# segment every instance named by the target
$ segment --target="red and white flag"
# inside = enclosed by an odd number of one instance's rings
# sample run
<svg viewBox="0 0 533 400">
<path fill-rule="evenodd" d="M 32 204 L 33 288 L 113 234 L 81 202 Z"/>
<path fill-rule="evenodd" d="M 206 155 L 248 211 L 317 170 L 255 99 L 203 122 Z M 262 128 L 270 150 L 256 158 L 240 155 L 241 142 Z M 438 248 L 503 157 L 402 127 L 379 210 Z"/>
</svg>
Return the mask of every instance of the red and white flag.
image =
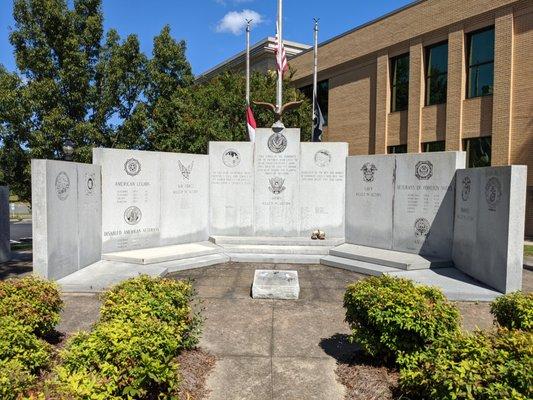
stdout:
<svg viewBox="0 0 533 400">
<path fill-rule="evenodd" d="M 276 39 L 276 45 L 275 52 L 277 68 L 278 73 L 282 73 L 281 74 L 283 77 L 284 73 L 288 71 L 288 64 L 285 49 L 283 43 L 279 39 L 279 28 L 278 24 L 276 24 L 277 28 Z"/>
<path fill-rule="evenodd" d="M 249 136 L 250 142 L 255 142 L 255 134 L 257 125 L 251 108 L 252 107 L 248 106 L 246 112 L 247 128 Z"/>
</svg>

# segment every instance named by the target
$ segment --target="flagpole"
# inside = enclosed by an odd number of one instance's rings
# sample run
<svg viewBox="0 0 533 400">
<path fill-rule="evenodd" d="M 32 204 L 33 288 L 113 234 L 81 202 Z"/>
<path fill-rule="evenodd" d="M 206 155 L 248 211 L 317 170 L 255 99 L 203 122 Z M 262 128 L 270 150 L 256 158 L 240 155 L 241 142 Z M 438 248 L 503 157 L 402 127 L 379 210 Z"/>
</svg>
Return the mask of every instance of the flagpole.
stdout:
<svg viewBox="0 0 533 400">
<path fill-rule="evenodd" d="M 314 17 L 314 57 L 313 80 L 313 89 L 312 112 L 312 126 L 314 126 L 315 115 L 316 111 L 317 93 L 317 85 L 318 63 L 318 23 L 319 19 Z"/>
<path fill-rule="evenodd" d="M 276 107 L 279 113 L 282 106 L 283 73 L 283 69 L 278 68 L 278 74 L 276 103 Z M 278 42 L 281 47 L 282 41 L 282 0 L 278 0 L 278 10 L 277 21 L 278 19 L 277 28 Z M 282 55 L 278 52 L 278 65 Z"/>
<path fill-rule="evenodd" d="M 247 108 L 250 104 L 250 25 L 252 21 L 251 18 L 250 20 L 246 20 L 247 25 L 246 30 L 246 102 Z"/>
</svg>

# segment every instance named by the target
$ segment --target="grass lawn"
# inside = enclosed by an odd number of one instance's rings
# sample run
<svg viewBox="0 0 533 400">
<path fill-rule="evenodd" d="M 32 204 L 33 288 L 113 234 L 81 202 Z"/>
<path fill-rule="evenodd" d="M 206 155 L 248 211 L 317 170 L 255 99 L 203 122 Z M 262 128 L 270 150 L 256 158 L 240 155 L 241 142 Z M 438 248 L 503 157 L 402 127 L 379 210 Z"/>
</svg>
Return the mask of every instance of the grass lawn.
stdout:
<svg viewBox="0 0 533 400">
<path fill-rule="evenodd" d="M 525 256 L 529 256 L 533 257 L 533 245 L 525 245 L 524 248 L 524 254 Z"/>
<path fill-rule="evenodd" d="M 16 244 L 11 244 L 11 251 L 16 251 L 31 250 L 32 248 L 32 243 L 18 243 Z"/>
</svg>

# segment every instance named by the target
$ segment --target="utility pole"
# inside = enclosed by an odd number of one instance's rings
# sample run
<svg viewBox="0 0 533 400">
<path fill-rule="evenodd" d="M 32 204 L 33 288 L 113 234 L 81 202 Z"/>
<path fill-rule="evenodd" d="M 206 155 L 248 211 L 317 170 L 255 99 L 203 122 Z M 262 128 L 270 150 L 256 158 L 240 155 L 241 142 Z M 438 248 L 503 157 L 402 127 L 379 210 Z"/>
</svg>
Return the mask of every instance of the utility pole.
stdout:
<svg viewBox="0 0 533 400">
<path fill-rule="evenodd" d="M 276 109 L 280 113 L 282 105 L 283 75 L 283 70 L 278 67 L 278 75 L 276 103 Z M 283 42 L 282 31 L 282 0 L 278 0 L 277 28 L 277 35 L 278 43 L 281 48 Z M 282 55 L 278 50 L 277 58 L 278 56 L 278 65 L 282 64 L 281 63 L 281 59 Z"/>
<path fill-rule="evenodd" d="M 312 126 L 314 127 L 315 121 L 315 117 L 316 109 L 315 111 L 317 100 L 317 85 L 318 63 L 318 23 L 319 19 L 314 17 L 314 57 L 313 80 L 313 95 L 312 104 Z"/>
<path fill-rule="evenodd" d="M 246 20 L 247 25 L 246 28 L 246 102 L 247 108 L 250 104 L 250 28 L 252 20 L 250 19 L 251 20 Z"/>
</svg>

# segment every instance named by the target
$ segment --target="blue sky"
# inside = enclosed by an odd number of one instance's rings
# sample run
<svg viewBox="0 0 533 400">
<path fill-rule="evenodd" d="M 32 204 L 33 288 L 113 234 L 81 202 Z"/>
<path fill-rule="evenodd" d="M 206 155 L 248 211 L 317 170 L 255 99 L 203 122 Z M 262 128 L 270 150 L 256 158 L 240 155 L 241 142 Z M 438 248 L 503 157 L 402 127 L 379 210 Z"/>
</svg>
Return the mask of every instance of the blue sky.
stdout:
<svg viewBox="0 0 533 400">
<path fill-rule="evenodd" d="M 195 74 L 199 74 L 240 51 L 244 48 L 244 34 L 240 26 L 243 16 L 251 14 L 258 23 L 252 30 L 252 43 L 275 33 L 275 25 L 277 1 L 272 0 L 103 0 L 104 22 L 106 30 L 112 27 L 117 29 L 122 36 L 132 33 L 138 34 L 144 53 L 151 54 L 152 40 L 165 24 L 169 24 L 174 38 L 186 40 L 188 48 L 187 54 Z M 319 41 L 323 41 L 412 2 L 408 0 L 378 0 L 368 1 L 346 0 L 284 0 L 284 39 L 311 44 L 312 38 L 313 17 L 320 17 L 320 28 Z M 0 0 L 0 62 L 12 71 L 15 67 L 12 49 L 8 41 L 9 27 L 14 25 L 11 0 Z"/>
</svg>

